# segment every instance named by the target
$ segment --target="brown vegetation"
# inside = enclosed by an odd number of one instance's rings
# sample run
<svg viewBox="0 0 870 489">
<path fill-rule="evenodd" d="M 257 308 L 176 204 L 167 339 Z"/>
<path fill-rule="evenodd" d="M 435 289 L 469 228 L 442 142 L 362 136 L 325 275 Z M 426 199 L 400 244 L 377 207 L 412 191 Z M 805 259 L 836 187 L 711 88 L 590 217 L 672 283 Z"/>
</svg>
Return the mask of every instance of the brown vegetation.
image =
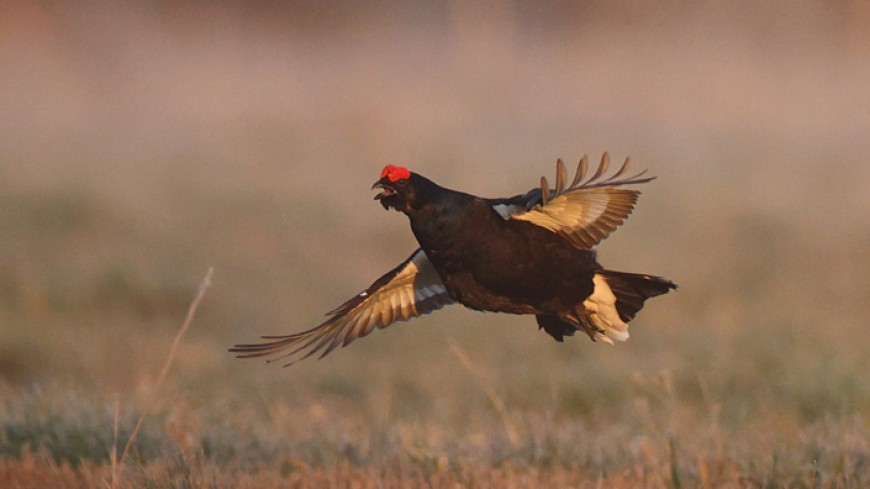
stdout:
<svg viewBox="0 0 870 489">
<path fill-rule="evenodd" d="M 772 2 L 762 4 L 589 2 L 551 7 L 514 6 L 492 10 L 465 2 L 363 7 L 247 4 L 193 5 L 135 2 L 94 6 L 6 1 L 0 10 L 0 487 L 112 487 L 112 453 L 119 454 L 145 411 L 117 487 L 864 487 L 870 485 L 870 330 L 870 212 L 870 115 L 868 11 L 857 2 Z M 403 217 L 381 211 L 368 189 L 385 163 L 404 164 L 446 185 L 492 196 L 531 189 L 559 156 L 569 159 L 606 150 L 656 174 L 630 220 L 601 246 L 600 259 L 607 267 L 665 275 L 681 285 L 679 292 L 652 302 L 632 324 L 632 340 L 610 348 L 578 337 L 557 345 L 528 318 L 474 313 L 455 308 L 374 334 L 331 356 L 287 369 L 234 359 L 225 348 L 256 336 L 301 330 L 404 258 L 415 244 Z M 214 280 L 160 390 L 157 378 L 201 275 L 214 265 Z"/>
</svg>

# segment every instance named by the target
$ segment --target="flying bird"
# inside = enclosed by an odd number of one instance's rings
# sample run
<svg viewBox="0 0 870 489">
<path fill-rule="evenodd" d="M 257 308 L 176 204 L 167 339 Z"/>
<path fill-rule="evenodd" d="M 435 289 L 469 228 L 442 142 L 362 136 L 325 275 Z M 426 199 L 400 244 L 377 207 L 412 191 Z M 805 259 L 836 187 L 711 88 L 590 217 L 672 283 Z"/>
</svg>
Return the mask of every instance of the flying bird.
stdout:
<svg viewBox="0 0 870 489">
<path fill-rule="evenodd" d="M 407 259 L 339 307 L 327 313 L 328 319 L 310 330 L 284 336 L 264 336 L 265 343 L 239 344 L 229 350 L 241 358 L 262 357 L 283 361 L 287 365 L 319 353 L 320 358 L 380 328 L 433 312 L 455 302 L 473 310 L 535 315 L 538 326 L 559 342 L 580 330 L 597 342 L 625 341 L 629 338 L 628 323 L 641 310 L 646 300 L 677 288 L 672 281 L 652 275 L 621 272 L 603 268 L 597 261 L 594 247 L 626 220 L 641 193 L 624 187 L 654 180 L 643 172 L 628 177 L 629 159 L 611 176 L 606 176 L 611 158 L 605 152 L 596 171 L 587 178 L 588 160 L 585 156 L 580 160 L 573 180 L 569 182 L 564 162 L 558 159 L 554 187 L 542 176 L 539 186 L 525 193 L 506 198 L 485 198 L 446 188 L 404 167 L 387 165 L 372 187 L 381 191 L 374 197 L 385 208 L 406 214 L 419 246 Z"/>
</svg>

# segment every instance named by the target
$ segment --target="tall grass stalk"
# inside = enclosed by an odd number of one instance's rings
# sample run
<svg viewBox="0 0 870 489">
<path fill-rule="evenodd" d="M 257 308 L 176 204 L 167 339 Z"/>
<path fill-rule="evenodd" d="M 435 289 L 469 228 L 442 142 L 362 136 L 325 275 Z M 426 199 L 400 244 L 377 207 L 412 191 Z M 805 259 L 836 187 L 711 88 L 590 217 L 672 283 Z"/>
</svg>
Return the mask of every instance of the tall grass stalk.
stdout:
<svg viewBox="0 0 870 489">
<path fill-rule="evenodd" d="M 133 430 L 124 447 L 120 459 L 115 464 L 115 448 L 113 448 L 111 484 L 111 489 L 116 489 L 122 480 L 124 465 L 130 449 L 138 434 L 146 417 L 152 408 L 157 394 L 166 378 L 172 365 L 182 338 L 191 324 L 197 308 L 211 283 L 213 268 L 209 268 L 204 278 L 200 283 L 197 294 L 190 304 L 184 322 L 176 335 L 170 348 L 168 356 L 157 378 L 152 395 L 146 403 L 145 407 L 139 417 Z M 115 438 L 117 441 L 118 420 L 118 408 L 116 403 L 115 420 Z"/>
<path fill-rule="evenodd" d="M 519 437 L 518 432 L 507 411 L 505 403 L 477 369 L 466 352 L 452 339 L 448 337 L 447 341 L 453 354 L 473 377 L 484 392 L 498 413 L 501 419 L 510 442 L 514 450 L 519 449 Z"/>
<path fill-rule="evenodd" d="M 117 395 L 115 398 L 113 413 L 113 438 L 112 447 L 110 453 L 111 475 L 111 480 L 107 487 L 114 489 L 116 486 L 116 480 L 118 463 L 117 465 L 119 428 L 120 408 L 120 399 Z"/>
</svg>

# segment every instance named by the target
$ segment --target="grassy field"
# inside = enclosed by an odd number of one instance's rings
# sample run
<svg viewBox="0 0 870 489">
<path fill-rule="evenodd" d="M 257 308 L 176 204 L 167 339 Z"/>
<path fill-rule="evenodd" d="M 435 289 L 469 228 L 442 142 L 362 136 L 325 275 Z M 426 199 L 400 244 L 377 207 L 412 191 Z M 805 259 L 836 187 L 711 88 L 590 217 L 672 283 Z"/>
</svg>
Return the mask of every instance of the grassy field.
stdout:
<svg viewBox="0 0 870 489">
<path fill-rule="evenodd" d="M 96 6 L 8 1 L 0 20 L 0 488 L 543 487 L 870 487 L 870 160 L 870 11 L 862 2 L 823 4 L 804 1 L 751 4 L 611 3 L 490 9 L 467 2 L 360 7 L 221 3 L 210 7 L 138 2 Z M 385 163 L 403 164 L 449 187 L 489 196 L 523 192 L 554 170 L 555 158 L 597 157 L 605 149 L 660 177 L 646 186 L 635 213 L 598 251 L 607 268 L 664 275 L 681 285 L 678 292 L 653 300 L 633 323 L 631 341 L 610 347 L 577 336 L 560 345 L 538 330 L 532 318 L 470 312 L 459 307 L 388 328 L 320 360 L 286 368 L 232 358 L 226 348 L 265 335 L 300 331 L 402 260 L 416 247 L 404 216 L 383 212 L 368 189 Z M 202 278 L 212 266 L 215 274 L 162 384 L 157 381 Z M 143 422 L 122 465 L 118 460 L 140 417 Z"/>
</svg>

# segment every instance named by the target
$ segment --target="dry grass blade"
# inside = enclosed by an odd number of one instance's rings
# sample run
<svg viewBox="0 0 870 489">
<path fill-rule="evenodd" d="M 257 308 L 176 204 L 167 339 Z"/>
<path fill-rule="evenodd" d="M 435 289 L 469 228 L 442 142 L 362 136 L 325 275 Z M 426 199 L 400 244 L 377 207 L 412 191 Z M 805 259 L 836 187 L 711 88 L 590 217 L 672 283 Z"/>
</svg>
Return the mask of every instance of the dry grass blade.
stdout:
<svg viewBox="0 0 870 489">
<path fill-rule="evenodd" d="M 511 420 L 506 408 L 505 404 L 492 387 L 488 384 L 480 373 L 476 368 L 468 355 L 454 340 L 448 337 L 447 341 L 453 354 L 473 377 L 484 392 L 498 413 L 501 419 L 510 442 L 514 449 L 519 449 L 519 436 L 516 428 Z"/>
<path fill-rule="evenodd" d="M 141 428 L 145 418 L 153 406 L 156 395 L 165 380 L 172 365 L 182 338 L 191 324 L 197 308 L 211 282 L 213 268 L 209 268 L 208 272 L 200 284 L 198 290 L 197 294 L 189 306 L 185 320 L 175 337 L 172 344 L 167 358 L 156 380 L 151 399 L 147 402 L 145 407 L 139 417 L 131 434 L 126 443 L 120 459 L 117 464 L 117 471 L 113 470 L 112 479 L 112 488 L 117 488 L 122 479 L 124 464 L 131 448 Z"/>
<path fill-rule="evenodd" d="M 117 458 L 119 429 L 120 403 L 120 398 L 116 396 L 114 405 L 113 420 L 113 441 L 112 448 L 110 452 L 111 476 L 111 480 L 107 487 L 113 488 L 116 487 L 118 460 Z"/>
</svg>

